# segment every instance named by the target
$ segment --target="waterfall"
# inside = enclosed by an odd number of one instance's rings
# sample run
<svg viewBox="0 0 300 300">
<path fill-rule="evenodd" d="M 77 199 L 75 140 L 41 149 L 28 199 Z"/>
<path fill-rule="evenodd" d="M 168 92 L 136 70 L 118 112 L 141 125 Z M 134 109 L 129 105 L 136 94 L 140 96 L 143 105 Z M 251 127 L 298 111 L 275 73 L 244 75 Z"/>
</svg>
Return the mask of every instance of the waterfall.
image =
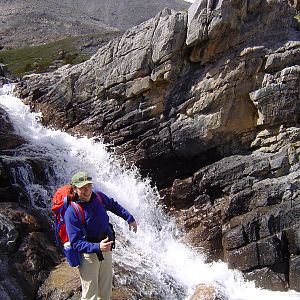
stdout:
<svg viewBox="0 0 300 300">
<path fill-rule="evenodd" d="M 188 299 L 193 292 L 196 285 L 203 284 L 212 285 L 222 292 L 230 300 L 285 300 L 300 299 L 300 293 L 292 291 L 286 292 L 275 292 L 256 288 L 253 282 L 246 282 L 241 273 L 235 270 L 229 270 L 224 262 L 205 263 L 205 256 L 201 255 L 189 246 L 183 244 L 180 240 L 182 233 L 175 225 L 175 221 L 165 214 L 159 205 L 159 194 L 148 178 L 141 178 L 136 166 L 124 167 L 113 152 L 107 152 L 107 146 L 100 140 L 72 136 L 64 132 L 43 127 L 39 122 L 40 115 L 36 113 L 31 113 L 28 107 L 19 99 L 11 95 L 12 85 L 5 85 L 0 91 L 0 105 L 7 111 L 17 133 L 29 142 L 17 151 L 30 157 L 43 156 L 51 163 L 52 172 L 47 170 L 48 186 L 42 186 L 32 183 L 32 171 L 23 166 L 14 171 L 13 180 L 21 182 L 30 196 L 32 205 L 47 212 L 51 206 L 51 195 L 57 187 L 68 183 L 73 173 L 79 170 L 84 170 L 90 173 L 93 177 L 94 184 L 130 211 L 136 219 L 139 227 L 137 233 L 129 232 L 127 223 L 111 214 L 111 219 L 117 230 L 117 240 L 114 255 L 115 264 L 126 270 L 126 274 L 117 273 L 115 277 L 118 283 L 126 285 L 134 285 L 139 294 L 139 298 L 146 297 L 153 299 L 174 300 Z"/>
</svg>

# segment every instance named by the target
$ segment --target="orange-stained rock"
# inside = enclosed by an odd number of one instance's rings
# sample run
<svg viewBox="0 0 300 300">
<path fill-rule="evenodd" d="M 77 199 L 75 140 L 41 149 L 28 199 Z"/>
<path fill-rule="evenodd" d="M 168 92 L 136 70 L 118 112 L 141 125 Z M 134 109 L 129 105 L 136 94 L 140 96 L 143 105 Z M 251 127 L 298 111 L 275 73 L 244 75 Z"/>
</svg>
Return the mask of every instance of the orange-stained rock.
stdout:
<svg viewBox="0 0 300 300">
<path fill-rule="evenodd" d="M 189 300 L 226 300 L 229 299 L 214 287 L 210 285 L 207 285 L 201 284 L 197 286 L 194 293 Z"/>
</svg>

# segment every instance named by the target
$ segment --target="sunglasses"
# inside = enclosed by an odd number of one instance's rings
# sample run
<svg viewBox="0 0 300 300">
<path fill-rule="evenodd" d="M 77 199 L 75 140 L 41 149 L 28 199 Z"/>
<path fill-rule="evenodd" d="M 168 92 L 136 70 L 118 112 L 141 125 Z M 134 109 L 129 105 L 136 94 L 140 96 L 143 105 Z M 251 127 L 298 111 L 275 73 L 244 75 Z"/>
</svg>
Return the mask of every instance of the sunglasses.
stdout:
<svg viewBox="0 0 300 300">
<path fill-rule="evenodd" d="M 80 178 L 76 179 L 76 183 L 77 182 L 92 181 L 92 177 L 78 177 Z"/>
</svg>

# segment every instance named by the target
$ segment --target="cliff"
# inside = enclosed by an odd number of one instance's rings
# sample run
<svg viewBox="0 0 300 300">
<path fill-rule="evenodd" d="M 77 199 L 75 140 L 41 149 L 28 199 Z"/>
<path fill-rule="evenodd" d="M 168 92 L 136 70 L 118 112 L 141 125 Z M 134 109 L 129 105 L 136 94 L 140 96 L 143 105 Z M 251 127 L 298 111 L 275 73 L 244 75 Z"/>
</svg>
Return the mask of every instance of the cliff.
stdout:
<svg viewBox="0 0 300 300">
<path fill-rule="evenodd" d="M 88 61 L 76 66 L 66 66 L 52 73 L 24 77 L 15 91 L 33 110 L 42 111 L 44 124 L 64 129 L 71 133 L 102 137 L 116 148 L 118 153 L 125 156 L 128 163 L 135 162 L 144 174 L 150 174 L 160 190 L 163 204 L 178 219 L 178 226 L 186 230 L 186 241 L 207 250 L 210 255 L 208 259 L 223 259 L 232 267 L 242 270 L 248 278 L 254 279 L 259 286 L 279 290 L 293 289 L 300 291 L 299 280 L 300 249 L 299 238 L 300 214 L 299 181 L 299 133 L 299 66 L 300 50 L 299 19 L 295 9 L 288 2 L 275 0 L 247 1 L 198 1 L 192 5 L 187 14 L 166 9 L 154 18 L 126 31 L 123 36 L 104 46 Z"/>
</svg>

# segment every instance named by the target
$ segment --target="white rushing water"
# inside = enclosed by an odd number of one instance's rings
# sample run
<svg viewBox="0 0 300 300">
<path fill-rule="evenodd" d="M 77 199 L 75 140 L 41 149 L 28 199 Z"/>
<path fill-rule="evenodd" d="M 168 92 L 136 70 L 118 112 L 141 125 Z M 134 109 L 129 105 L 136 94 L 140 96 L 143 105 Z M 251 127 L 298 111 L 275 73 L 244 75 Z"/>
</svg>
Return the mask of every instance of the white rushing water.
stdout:
<svg viewBox="0 0 300 300">
<path fill-rule="evenodd" d="M 120 284 L 129 284 L 138 287 L 140 295 L 138 299 L 143 295 L 153 299 L 188 299 L 196 285 L 203 283 L 215 286 L 219 290 L 227 296 L 229 300 L 291 300 L 300 299 L 300 294 L 293 291 L 285 292 L 276 292 L 255 288 L 254 283 L 245 281 L 240 272 L 229 270 L 226 264 L 222 262 L 206 264 L 204 257 L 198 254 L 191 248 L 180 242 L 180 232 L 175 226 L 174 222 L 165 215 L 158 204 L 159 196 L 156 189 L 151 187 L 149 179 L 141 179 L 136 168 L 124 169 L 114 155 L 107 152 L 105 144 L 84 137 L 78 138 L 71 136 L 64 132 L 48 129 L 39 124 L 39 114 L 30 113 L 29 108 L 23 104 L 21 100 L 11 95 L 12 86 L 6 85 L 0 91 L 0 104 L 7 112 L 14 125 L 16 131 L 28 141 L 28 145 L 19 150 L 25 155 L 37 156 L 46 155 L 52 162 L 55 174 L 49 175 L 50 194 L 56 187 L 68 183 L 73 173 L 79 170 L 86 170 L 93 176 L 95 184 L 104 192 L 111 196 L 131 212 L 135 217 L 139 226 L 137 234 L 128 231 L 127 225 L 119 218 L 112 217 L 113 222 L 117 228 L 119 238 L 114 253 L 114 260 L 128 271 L 125 275 L 116 274 L 117 279 Z M 32 174 L 25 169 L 20 169 L 17 173 L 26 183 L 28 190 L 32 197 L 32 205 L 38 205 L 35 199 L 38 195 L 44 199 L 46 209 L 50 209 L 49 189 L 32 183 Z"/>
</svg>

